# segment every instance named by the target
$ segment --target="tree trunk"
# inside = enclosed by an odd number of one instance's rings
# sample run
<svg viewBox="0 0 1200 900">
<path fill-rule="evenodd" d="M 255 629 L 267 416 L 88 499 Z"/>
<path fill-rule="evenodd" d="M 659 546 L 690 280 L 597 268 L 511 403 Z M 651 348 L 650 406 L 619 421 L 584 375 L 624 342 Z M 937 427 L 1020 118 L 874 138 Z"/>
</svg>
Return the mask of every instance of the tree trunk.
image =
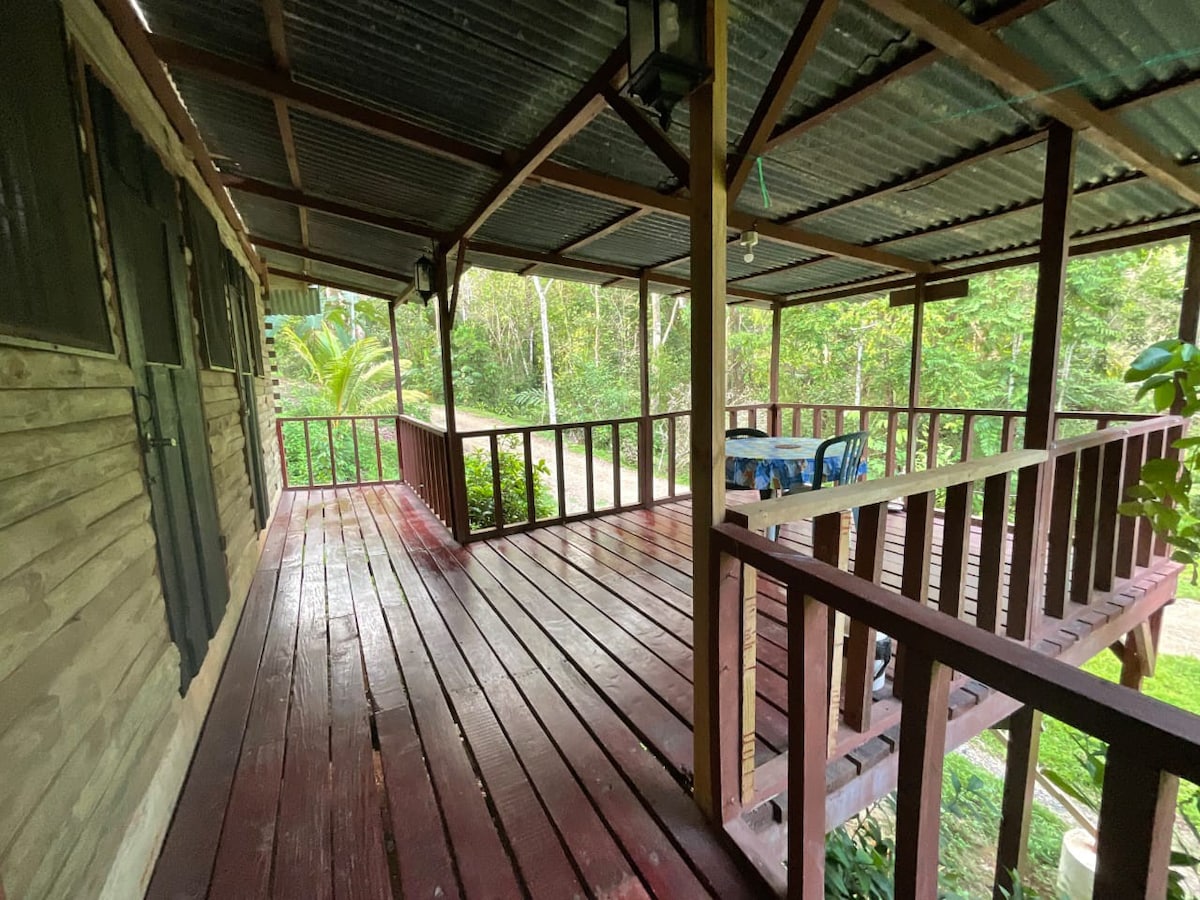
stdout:
<svg viewBox="0 0 1200 900">
<path fill-rule="evenodd" d="M 542 335 L 543 367 L 545 389 L 549 422 L 554 425 L 557 421 L 557 415 L 548 318 L 547 291 L 539 276 L 534 276 L 533 280 L 539 299 L 539 305 Z"/>
<path fill-rule="evenodd" d="M 600 293 L 599 285 L 593 285 L 592 290 L 594 301 L 594 364 L 598 369 L 600 362 L 601 320 Z"/>
<path fill-rule="evenodd" d="M 862 406 L 863 376 L 863 363 L 864 343 L 861 337 L 857 344 L 855 378 L 855 406 Z"/>
</svg>

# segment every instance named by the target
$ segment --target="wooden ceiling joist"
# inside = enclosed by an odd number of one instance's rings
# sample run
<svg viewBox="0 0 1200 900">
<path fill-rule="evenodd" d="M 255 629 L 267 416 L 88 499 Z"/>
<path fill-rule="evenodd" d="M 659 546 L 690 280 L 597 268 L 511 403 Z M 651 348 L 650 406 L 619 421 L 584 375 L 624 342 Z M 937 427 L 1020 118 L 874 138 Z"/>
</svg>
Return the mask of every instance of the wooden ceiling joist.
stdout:
<svg viewBox="0 0 1200 900">
<path fill-rule="evenodd" d="M 989 32 L 938 0 L 867 0 L 871 6 L 998 86 L 1007 93 L 1080 132 L 1089 140 L 1193 204 L 1200 205 L 1200 174 L 1186 170 L 1113 114 L 1099 109 L 1074 88 L 1060 86 L 1052 75 Z"/>
<path fill-rule="evenodd" d="M 284 74 L 290 74 L 290 56 L 288 52 L 284 22 L 282 0 L 261 0 L 274 62 L 277 69 Z M 284 152 L 292 188 L 303 191 L 303 186 L 288 108 L 285 101 L 277 97 L 272 99 L 280 139 Z M 310 242 L 308 218 L 308 209 L 299 206 L 297 212 L 302 245 L 307 248 Z"/>
<path fill-rule="evenodd" d="M 373 225 L 417 237 L 433 239 L 439 238 L 440 234 L 429 226 L 383 212 L 333 199 L 314 196 L 308 193 L 262 181 L 231 174 L 220 175 L 221 182 L 230 189 L 271 199 L 307 209 Z"/>
<path fill-rule="evenodd" d="M 345 258 L 315 250 L 309 247 L 295 245 L 256 235 L 250 235 L 250 240 L 255 246 L 296 256 L 310 261 L 324 263 L 375 277 L 408 283 L 412 278 L 411 273 L 404 273 Z"/>
<path fill-rule="evenodd" d="M 738 197 L 758 157 L 764 152 L 769 136 L 785 110 L 802 72 L 814 53 L 826 28 L 838 5 L 839 0 L 808 0 L 795 30 L 737 147 L 729 162 L 727 178 L 728 194 L 733 200 Z"/>
<path fill-rule="evenodd" d="M 644 111 L 610 85 L 606 87 L 604 92 L 605 100 L 612 109 L 659 159 L 682 185 L 686 186 L 690 179 L 690 164 L 688 158 L 670 139 L 660 126 L 648 117 Z"/>
<path fill-rule="evenodd" d="M 769 152 L 799 137 L 811 129 L 859 103 L 890 84 L 916 74 L 945 57 L 940 49 L 924 44 L 896 66 L 870 76 L 864 81 L 852 86 L 845 92 L 799 120 L 774 128 L 763 150 Z M 1053 0 L 1022 0 L 980 23 L 980 27 L 993 31 L 1007 25 L 1048 5 Z"/>
<path fill-rule="evenodd" d="M 628 68 L 628 43 L 623 41 L 566 105 L 518 155 L 512 164 L 508 166 L 463 224 L 455 232 L 448 243 L 453 244 L 471 238 L 493 213 L 503 205 L 530 175 L 560 147 L 595 118 L 605 106 L 604 90 L 616 80 L 624 81 Z"/>
<path fill-rule="evenodd" d="M 395 300 L 397 294 L 387 294 L 377 290 L 354 285 L 344 281 L 322 277 L 268 265 L 266 270 L 271 275 L 288 278 L 307 284 L 313 284 L 358 294 L 382 300 L 390 303 Z M 403 286 L 399 293 L 403 293 Z"/>
<path fill-rule="evenodd" d="M 262 274 L 264 270 L 261 259 L 255 254 L 247 238 L 239 215 L 222 185 L 218 171 L 194 123 L 162 66 L 137 13 L 129 0 L 99 0 L 115 31 L 150 90 L 185 146 L 192 155 L 197 169 L 238 238 L 251 264 Z"/>
<path fill-rule="evenodd" d="M 243 64 L 160 36 L 150 36 L 163 61 L 268 97 L 281 96 L 289 105 L 411 146 L 498 171 L 507 170 L 502 156 L 445 136 L 396 115 L 385 113 L 297 83 L 268 69 Z M 529 178 L 617 203 L 686 218 L 690 217 L 690 203 L 685 197 L 665 194 L 646 186 L 544 159 L 532 169 Z M 926 263 L 864 248 L 801 229 L 758 220 L 746 214 L 730 212 L 729 225 L 739 231 L 754 227 L 768 240 L 904 271 L 925 272 L 931 269 Z"/>
</svg>

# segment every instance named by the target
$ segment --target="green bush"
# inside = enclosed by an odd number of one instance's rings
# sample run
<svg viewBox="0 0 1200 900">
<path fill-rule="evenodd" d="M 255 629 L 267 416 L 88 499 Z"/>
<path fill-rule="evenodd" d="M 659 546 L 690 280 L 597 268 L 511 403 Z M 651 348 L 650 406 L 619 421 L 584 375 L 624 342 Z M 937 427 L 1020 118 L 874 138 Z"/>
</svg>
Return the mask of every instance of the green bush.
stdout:
<svg viewBox="0 0 1200 900">
<path fill-rule="evenodd" d="M 497 526 L 494 497 L 492 459 L 490 453 L 480 448 L 464 455 L 469 527 L 474 531 Z M 505 523 L 524 522 L 529 515 L 523 456 L 509 449 L 500 449 L 497 454 L 500 478 L 500 491 Z M 545 460 L 539 459 L 532 466 L 535 512 L 535 518 L 544 518 L 552 515 L 557 509 L 556 501 L 547 482 L 550 472 Z"/>
</svg>

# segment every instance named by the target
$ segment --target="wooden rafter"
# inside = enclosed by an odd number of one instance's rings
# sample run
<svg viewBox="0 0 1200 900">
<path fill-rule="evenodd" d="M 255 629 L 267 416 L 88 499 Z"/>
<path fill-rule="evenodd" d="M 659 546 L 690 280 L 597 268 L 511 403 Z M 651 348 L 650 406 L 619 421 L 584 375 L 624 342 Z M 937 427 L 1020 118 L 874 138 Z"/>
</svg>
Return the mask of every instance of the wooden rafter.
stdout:
<svg viewBox="0 0 1200 900">
<path fill-rule="evenodd" d="M 269 274 L 287 278 L 306 283 L 319 285 L 371 297 L 389 302 L 393 301 L 396 295 L 351 284 L 341 280 L 325 278 L 268 265 L 265 269 Z"/>
<path fill-rule="evenodd" d="M 349 270 L 372 276 L 406 283 L 411 280 L 411 274 L 388 269 L 314 250 L 308 247 L 295 245 L 256 235 L 250 235 L 251 242 L 258 247 L 289 254 L 308 260 L 337 266 Z"/>
<path fill-rule="evenodd" d="M 283 15 L 282 0 L 261 0 L 274 62 L 277 70 L 290 76 L 290 55 L 288 51 Z M 303 190 L 303 186 L 293 132 L 286 102 L 277 97 L 272 99 L 278 130 L 286 161 L 291 185 L 295 190 Z M 310 243 L 308 216 L 308 210 L 302 206 L 297 209 L 302 246 L 308 247 Z"/>
<path fill-rule="evenodd" d="M 867 0 L 872 7 L 915 33 L 1007 92 L 1075 130 L 1086 133 L 1087 140 L 1101 147 L 1193 204 L 1200 205 L 1200 173 L 1186 171 L 1172 159 L 1111 113 L 1100 110 L 1074 88 L 1061 88 L 1052 75 L 984 29 L 938 0 Z"/>
<path fill-rule="evenodd" d="M 838 5 L 839 0 L 808 0 L 795 30 L 738 145 L 737 151 L 729 163 L 727 179 L 729 195 L 735 200 L 740 193 L 756 160 L 764 150 L 770 134 L 784 112 L 802 72 L 814 53 L 826 28 Z"/>
<path fill-rule="evenodd" d="M 648 117 L 644 111 L 623 95 L 614 86 L 608 85 L 604 92 L 605 100 L 613 110 L 672 173 L 682 186 L 688 184 L 690 176 L 690 165 L 687 157 L 672 141 L 660 125 Z"/>
<path fill-rule="evenodd" d="M 426 225 L 384 212 L 333 199 L 321 197 L 270 183 L 235 175 L 228 174 L 221 176 L 221 182 L 230 189 L 287 203 L 295 206 L 377 226 L 417 237 L 436 239 L 441 236 L 436 230 Z"/>
<path fill-rule="evenodd" d="M 552 153 L 576 134 L 598 115 L 605 105 L 603 92 L 614 80 L 621 79 L 628 69 L 628 44 L 623 40 L 568 103 L 518 155 L 512 164 L 504 169 L 499 180 L 491 188 L 461 226 L 455 231 L 449 243 L 454 244 L 472 237 L 484 223 Z"/>
<path fill-rule="evenodd" d="M 382 137 L 466 163 L 502 171 L 506 169 L 502 155 L 454 139 L 390 113 L 384 113 L 331 94 L 297 84 L 268 69 L 243 64 L 160 36 L 152 36 L 155 48 L 169 65 L 190 69 L 205 76 L 268 97 L 281 96 L 289 105 Z M 685 197 L 668 195 L 646 186 L 545 159 L 534 168 L 529 178 L 611 201 L 683 218 L 690 217 L 690 201 Z M 931 270 L 927 263 L 867 249 L 806 230 L 760 221 L 746 214 L 730 212 L 729 225 L 741 231 L 756 226 L 764 238 L 779 243 L 816 250 L 893 269 L 916 272 Z"/>
<path fill-rule="evenodd" d="M 128 0 L 99 0 L 114 29 L 165 115 L 194 159 L 196 167 L 237 236 L 250 262 L 261 274 L 265 271 L 261 260 L 254 252 L 247 238 L 240 218 L 229 196 L 222 186 L 218 171 L 194 123 L 162 66 L 136 11 Z"/>
<path fill-rule="evenodd" d="M 781 221 L 791 224 L 861 203 L 876 200 L 895 193 L 912 190 L 941 179 L 957 171 L 980 163 L 990 158 L 1021 150 L 1045 141 L 1046 129 L 1036 131 L 1005 137 L 986 145 L 972 149 L 956 157 L 941 161 L 915 174 L 909 173 L 859 192 L 834 199 L 791 216 Z M 1199 79 L 1195 72 L 1162 84 L 1152 86 L 1122 98 L 1104 109 L 1110 113 L 1120 113 L 1195 85 Z"/>
<path fill-rule="evenodd" d="M 859 103 L 890 84 L 918 73 L 944 57 L 938 48 L 923 44 L 911 55 L 894 67 L 872 75 L 829 102 L 798 120 L 775 128 L 763 148 L 768 152 L 795 139 L 841 112 Z M 1053 0 L 1024 0 L 980 23 L 980 27 L 993 31 L 1007 25 L 1047 5 Z"/>
</svg>

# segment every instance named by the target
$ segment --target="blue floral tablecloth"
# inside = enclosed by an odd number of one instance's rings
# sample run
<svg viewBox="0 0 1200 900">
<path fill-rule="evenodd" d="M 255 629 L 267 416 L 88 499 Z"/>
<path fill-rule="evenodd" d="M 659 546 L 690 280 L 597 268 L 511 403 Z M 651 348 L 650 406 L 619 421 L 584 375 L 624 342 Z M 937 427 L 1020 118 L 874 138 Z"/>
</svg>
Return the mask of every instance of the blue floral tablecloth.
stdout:
<svg viewBox="0 0 1200 900">
<path fill-rule="evenodd" d="M 749 437 L 726 440 L 726 482 L 741 485 L 747 489 L 770 490 L 788 490 L 803 485 L 812 486 L 817 447 L 823 442 L 821 438 Z M 825 457 L 823 482 L 834 483 L 840 471 L 841 459 L 839 448 L 835 448 L 835 455 Z M 866 474 L 865 462 L 860 465 L 859 474 Z"/>
</svg>

